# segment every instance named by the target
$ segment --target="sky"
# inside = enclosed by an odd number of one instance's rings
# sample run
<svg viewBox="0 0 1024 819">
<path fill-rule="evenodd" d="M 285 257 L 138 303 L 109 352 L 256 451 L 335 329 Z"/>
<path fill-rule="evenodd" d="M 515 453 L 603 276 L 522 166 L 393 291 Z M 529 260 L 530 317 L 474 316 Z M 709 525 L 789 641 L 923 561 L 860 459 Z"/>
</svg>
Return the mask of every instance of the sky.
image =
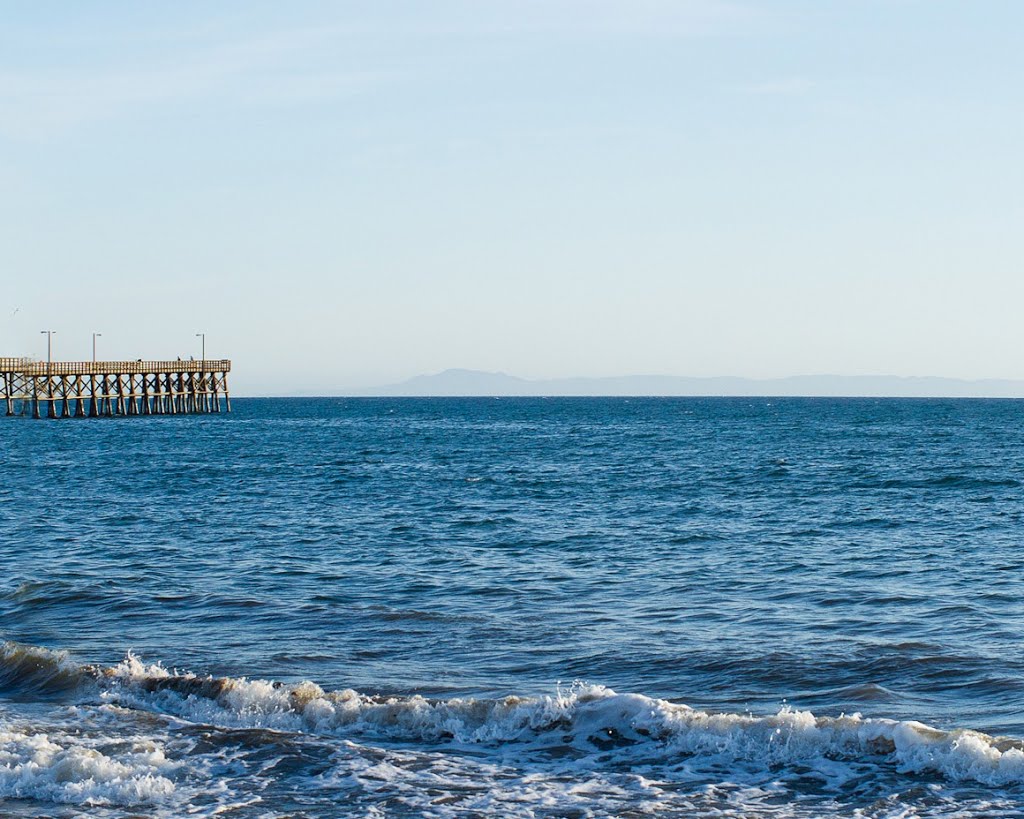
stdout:
<svg viewBox="0 0 1024 819">
<path fill-rule="evenodd" d="M 0 0 L 0 355 L 46 356 L 45 328 L 53 330 L 55 359 L 86 360 L 95 331 L 103 359 L 199 357 L 198 331 L 207 333 L 207 356 L 233 358 L 232 388 L 237 394 L 329 394 L 455 367 L 507 372 L 529 378 L 639 374 L 769 377 L 822 373 L 1024 378 L 1024 48 L 1024 4 L 1011 0 L 415 0 L 28 3 Z"/>
</svg>

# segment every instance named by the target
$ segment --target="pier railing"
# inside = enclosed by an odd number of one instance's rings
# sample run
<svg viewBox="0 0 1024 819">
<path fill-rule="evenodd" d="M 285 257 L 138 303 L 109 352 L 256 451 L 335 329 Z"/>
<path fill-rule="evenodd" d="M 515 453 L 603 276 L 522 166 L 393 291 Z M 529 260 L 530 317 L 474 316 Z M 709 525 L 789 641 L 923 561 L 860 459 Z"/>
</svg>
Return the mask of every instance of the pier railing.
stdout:
<svg viewBox="0 0 1024 819">
<path fill-rule="evenodd" d="M 229 372 L 231 367 L 231 360 L 202 360 L 148 361 L 141 360 L 131 361 L 46 362 L 23 358 L 0 358 L 0 372 L 13 372 L 29 376 L 48 376 L 126 374 Z"/>
</svg>

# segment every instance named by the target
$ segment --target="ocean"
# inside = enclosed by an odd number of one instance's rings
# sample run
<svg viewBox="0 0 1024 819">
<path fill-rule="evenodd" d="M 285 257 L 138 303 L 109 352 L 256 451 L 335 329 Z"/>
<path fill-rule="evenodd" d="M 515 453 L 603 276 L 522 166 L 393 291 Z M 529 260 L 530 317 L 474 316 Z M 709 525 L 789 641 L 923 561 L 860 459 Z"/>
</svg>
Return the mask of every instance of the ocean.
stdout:
<svg viewBox="0 0 1024 819">
<path fill-rule="evenodd" d="M 1011 400 L 829 399 L 394 399 L 236 399 L 232 415 L 52 421 L 0 419 L 0 815 L 14 817 L 603 817 L 1024 817 L 1024 403 Z"/>
</svg>

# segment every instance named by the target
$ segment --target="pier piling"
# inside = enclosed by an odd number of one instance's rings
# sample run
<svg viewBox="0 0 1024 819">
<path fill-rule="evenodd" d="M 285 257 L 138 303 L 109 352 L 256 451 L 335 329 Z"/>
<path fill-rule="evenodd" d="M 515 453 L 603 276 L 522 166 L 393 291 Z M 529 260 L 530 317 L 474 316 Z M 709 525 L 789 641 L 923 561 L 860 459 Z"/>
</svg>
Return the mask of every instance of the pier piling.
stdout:
<svg viewBox="0 0 1024 819">
<path fill-rule="evenodd" d="M 0 404 L 7 416 L 31 414 L 32 418 L 84 418 L 217 413 L 231 411 L 227 376 L 231 369 L 231 360 L 67 362 L 38 362 L 28 358 L 0 358 Z"/>
</svg>

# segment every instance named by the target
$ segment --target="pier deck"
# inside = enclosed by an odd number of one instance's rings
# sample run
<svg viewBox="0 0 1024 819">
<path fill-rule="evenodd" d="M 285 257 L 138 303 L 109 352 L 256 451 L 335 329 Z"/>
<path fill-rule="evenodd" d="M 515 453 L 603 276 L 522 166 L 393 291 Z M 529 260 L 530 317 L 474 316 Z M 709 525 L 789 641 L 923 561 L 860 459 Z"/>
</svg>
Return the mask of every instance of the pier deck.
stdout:
<svg viewBox="0 0 1024 819">
<path fill-rule="evenodd" d="M 227 380 L 231 367 L 230 360 L 42 362 L 24 358 L 0 358 L 0 410 L 9 415 L 31 414 L 35 418 L 50 418 L 165 415 L 230 412 L 230 397 Z"/>
</svg>

